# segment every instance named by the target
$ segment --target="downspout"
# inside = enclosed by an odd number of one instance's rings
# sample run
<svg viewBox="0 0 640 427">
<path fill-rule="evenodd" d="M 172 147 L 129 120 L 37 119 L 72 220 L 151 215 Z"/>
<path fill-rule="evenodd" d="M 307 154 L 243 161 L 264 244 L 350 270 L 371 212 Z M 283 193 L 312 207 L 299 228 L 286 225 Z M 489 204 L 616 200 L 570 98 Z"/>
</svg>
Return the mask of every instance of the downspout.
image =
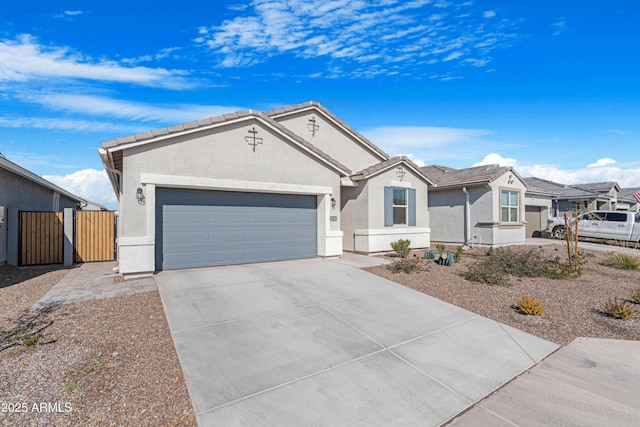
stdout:
<svg viewBox="0 0 640 427">
<path fill-rule="evenodd" d="M 465 240 L 464 245 L 467 246 L 470 240 L 471 229 L 470 208 L 469 195 L 468 191 L 466 187 L 462 187 L 462 191 L 464 192 L 465 196 Z"/>
</svg>

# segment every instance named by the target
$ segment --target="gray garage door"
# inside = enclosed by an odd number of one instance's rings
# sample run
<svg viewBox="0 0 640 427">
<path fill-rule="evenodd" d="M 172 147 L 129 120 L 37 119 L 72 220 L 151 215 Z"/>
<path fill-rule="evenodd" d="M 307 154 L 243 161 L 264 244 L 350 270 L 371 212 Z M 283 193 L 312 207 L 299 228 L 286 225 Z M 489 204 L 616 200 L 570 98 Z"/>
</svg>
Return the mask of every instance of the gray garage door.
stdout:
<svg viewBox="0 0 640 427">
<path fill-rule="evenodd" d="M 173 189 L 158 189 L 156 195 L 156 268 L 160 270 L 248 263 L 317 257 L 317 241 L 316 196 Z"/>
</svg>

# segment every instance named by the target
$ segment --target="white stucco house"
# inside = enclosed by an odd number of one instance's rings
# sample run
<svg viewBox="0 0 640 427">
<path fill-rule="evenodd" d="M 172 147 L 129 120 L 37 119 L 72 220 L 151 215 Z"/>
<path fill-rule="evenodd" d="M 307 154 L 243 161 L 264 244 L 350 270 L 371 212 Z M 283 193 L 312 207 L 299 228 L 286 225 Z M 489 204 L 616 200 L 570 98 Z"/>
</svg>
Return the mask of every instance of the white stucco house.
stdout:
<svg viewBox="0 0 640 427">
<path fill-rule="evenodd" d="M 104 142 L 99 151 L 119 201 L 118 255 L 120 272 L 126 275 L 148 274 L 159 270 L 341 255 L 344 250 L 367 253 L 390 250 L 390 243 L 401 238 L 409 239 L 416 248 L 429 247 L 428 178 L 406 157 L 392 158 L 317 102 L 308 102 L 266 112 L 247 110 Z"/>
<path fill-rule="evenodd" d="M 522 179 L 512 168 L 495 165 L 489 165 L 460 169 L 456 169 L 439 165 L 432 165 L 419 168 L 436 186 L 430 186 L 428 203 L 430 216 L 431 237 L 433 241 L 459 245 L 504 246 L 525 243 L 526 231 L 524 199 L 527 187 Z"/>
</svg>

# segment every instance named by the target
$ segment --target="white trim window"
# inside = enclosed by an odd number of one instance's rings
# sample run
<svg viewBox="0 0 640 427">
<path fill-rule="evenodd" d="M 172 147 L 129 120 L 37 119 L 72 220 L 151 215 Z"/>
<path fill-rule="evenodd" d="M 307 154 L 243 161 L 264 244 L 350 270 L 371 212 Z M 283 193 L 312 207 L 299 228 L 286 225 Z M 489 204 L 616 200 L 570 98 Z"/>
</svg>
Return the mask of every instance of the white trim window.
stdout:
<svg viewBox="0 0 640 427">
<path fill-rule="evenodd" d="M 56 212 L 59 211 L 60 199 L 60 194 L 56 192 L 54 192 L 53 195 L 53 203 L 52 210 Z"/>
<path fill-rule="evenodd" d="M 408 203 L 408 192 L 406 188 L 399 188 L 393 187 L 393 225 L 407 225 Z"/>
<path fill-rule="evenodd" d="M 519 201 L 520 197 L 520 191 L 505 190 L 501 190 L 501 222 L 506 223 L 519 223 L 519 215 L 520 205 Z"/>
</svg>

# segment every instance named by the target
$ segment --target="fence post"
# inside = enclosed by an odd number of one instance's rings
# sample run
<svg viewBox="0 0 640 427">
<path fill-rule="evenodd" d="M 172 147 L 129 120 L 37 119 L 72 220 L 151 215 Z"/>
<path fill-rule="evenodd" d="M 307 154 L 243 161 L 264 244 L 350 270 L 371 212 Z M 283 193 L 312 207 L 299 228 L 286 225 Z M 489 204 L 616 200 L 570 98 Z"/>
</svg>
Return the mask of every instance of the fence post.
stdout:
<svg viewBox="0 0 640 427">
<path fill-rule="evenodd" d="M 17 266 L 18 264 L 19 240 L 19 212 L 17 208 L 8 208 L 6 220 L 7 232 L 7 264 Z"/>
<path fill-rule="evenodd" d="M 74 253 L 74 210 L 71 208 L 64 208 L 64 238 L 63 263 L 65 267 L 73 265 Z"/>
</svg>

